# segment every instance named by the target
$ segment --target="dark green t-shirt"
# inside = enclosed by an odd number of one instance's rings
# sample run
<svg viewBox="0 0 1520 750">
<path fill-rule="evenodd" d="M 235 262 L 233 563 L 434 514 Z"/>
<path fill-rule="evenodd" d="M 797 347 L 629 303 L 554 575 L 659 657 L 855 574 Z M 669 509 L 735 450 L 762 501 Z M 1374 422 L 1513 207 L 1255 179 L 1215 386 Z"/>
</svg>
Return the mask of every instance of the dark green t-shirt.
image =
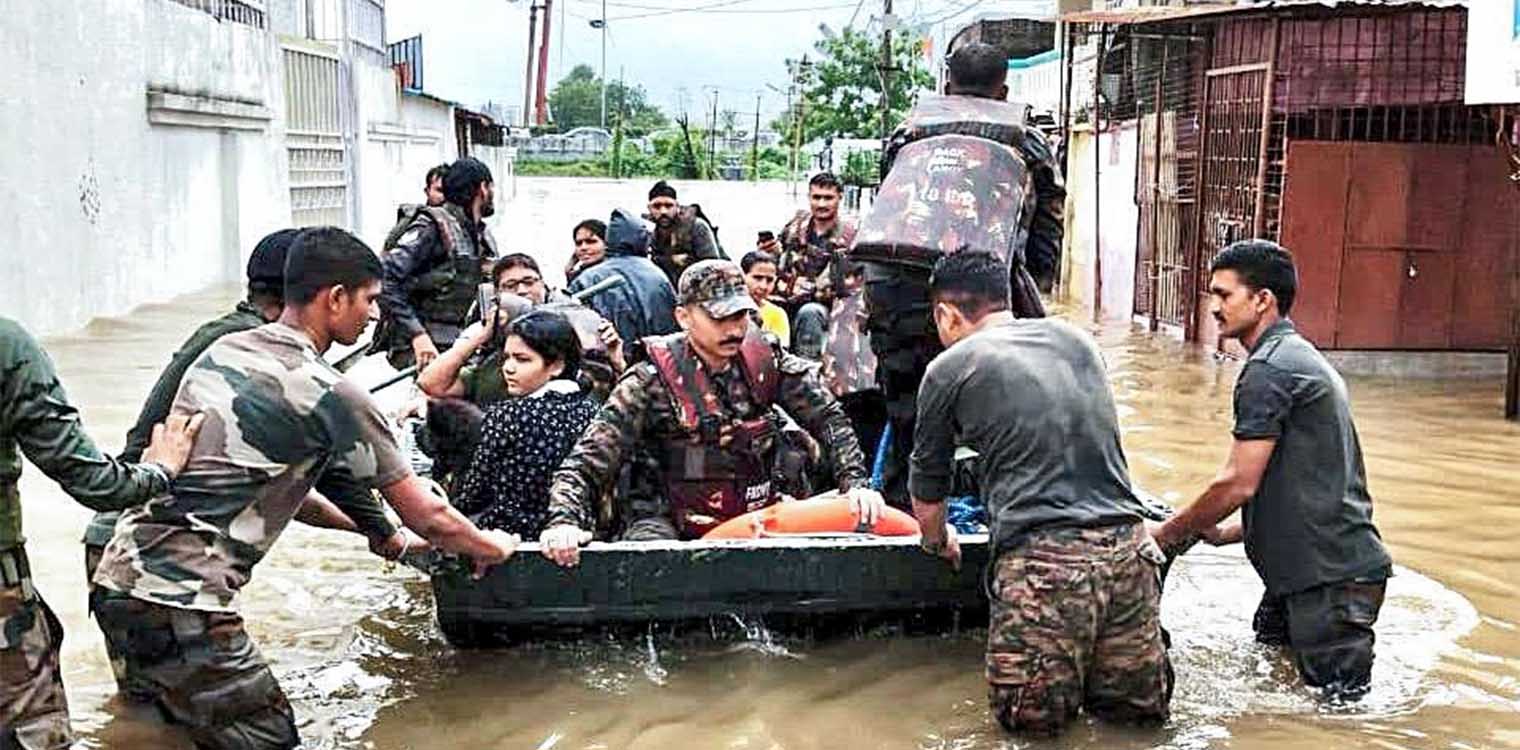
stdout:
<svg viewBox="0 0 1520 750">
<path fill-rule="evenodd" d="M 1344 381 L 1318 350 L 1297 332 L 1291 321 L 1284 320 L 1269 328 L 1258 341 L 1239 376 L 1234 393 L 1235 426 L 1232 433 L 1237 440 L 1274 439 L 1276 444 L 1255 496 L 1242 508 L 1245 550 L 1269 591 L 1280 596 L 1331 583 L 1384 574 L 1392 562 L 1372 521 L 1372 502 L 1367 486 L 1363 460 Z"/>
<path fill-rule="evenodd" d="M 1091 337 L 1069 324 L 1053 319 L 1025 319 L 992 326 L 954 344 L 929 364 L 919 392 L 909 487 L 914 498 L 940 501 L 951 492 L 952 458 L 958 444 L 978 452 L 976 474 L 990 518 L 993 547 L 1000 552 L 1013 548 L 1030 532 L 1057 527 L 1094 527 L 1139 521 L 1142 510 L 1131 488 L 1112 395 L 1101 356 Z"/>
<path fill-rule="evenodd" d="M 478 363 L 461 367 L 458 378 L 464 387 L 464 399 L 482 407 L 509 398 L 506 382 L 501 371 L 503 353 L 498 351 L 481 359 Z"/>
</svg>

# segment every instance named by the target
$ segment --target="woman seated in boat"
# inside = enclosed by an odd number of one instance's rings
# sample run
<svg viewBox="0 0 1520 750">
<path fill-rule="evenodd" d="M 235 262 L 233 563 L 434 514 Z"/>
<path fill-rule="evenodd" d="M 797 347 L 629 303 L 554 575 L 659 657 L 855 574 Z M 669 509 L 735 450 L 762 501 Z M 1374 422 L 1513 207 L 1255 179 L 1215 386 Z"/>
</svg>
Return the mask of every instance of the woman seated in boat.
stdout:
<svg viewBox="0 0 1520 750">
<path fill-rule="evenodd" d="M 482 528 L 501 529 L 528 539 L 537 538 L 545 525 L 550 477 L 590 423 L 598 405 L 577 381 L 582 351 L 578 334 L 565 314 L 539 309 L 516 317 L 508 326 L 501 366 L 509 398 L 490 405 L 485 412 L 479 445 L 455 493 L 455 505 Z"/>
</svg>

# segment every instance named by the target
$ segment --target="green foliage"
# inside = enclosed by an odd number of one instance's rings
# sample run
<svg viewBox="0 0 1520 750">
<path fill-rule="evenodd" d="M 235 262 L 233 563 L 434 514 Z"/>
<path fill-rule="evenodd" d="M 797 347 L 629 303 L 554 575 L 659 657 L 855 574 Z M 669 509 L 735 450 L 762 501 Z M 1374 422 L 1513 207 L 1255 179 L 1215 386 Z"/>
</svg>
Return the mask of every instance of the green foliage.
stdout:
<svg viewBox="0 0 1520 750">
<path fill-rule="evenodd" d="M 876 186 L 880 181 L 880 150 L 850 152 L 847 156 L 840 175 L 841 180 L 847 185 L 862 186 Z"/>
<path fill-rule="evenodd" d="M 553 89 L 548 98 L 557 128 L 561 132 L 584 126 L 599 126 L 601 122 L 601 80 L 590 66 L 582 64 L 574 67 Z M 658 108 L 648 102 L 645 90 L 640 86 L 626 86 L 623 82 L 608 82 L 607 91 L 608 123 L 609 128 L 618 116 L 622 116 L 625 129 L 631 135 L 641 135 L 667 125 L 668 119 Z"/>
<path fill-rule="evenodd" d="M 685 148 L 678 130 L 661 132 L 653 138 L 654 153 L 641 151 L 632 141 L 624 141 L 619 150 L 607 154 L 602 157 L 569 161 L 519 159 L 516 165 L 517 173 L 523 176 L 601 177 L 610 176 L 625 178 L 681 178 L 686 168 Z M 764 180 L 787 179 L 787 152 L 774 148 L 764 148 L 759 152 L 759 178 Z M 693 146 L 698 148 L 704 142 L 705 132 L 692 130 Z M 753 171 L 747 153 L 741 160 L 748 170 L 744 179 L 752 179 Z M 705 151 L 698 151 L 704 173 L 706 168 Z"/>
<path fill-rule="evenodd" d="M 805 101 L 799 105 L 806 122 L 801 139 L 805 142 L 829 135 L 854 138 L 881 138 L 881 77 L 878 69 L 881 59 L 879 40 L 855 29 L 847 28 L 837 36 L 821 40 L 814 46 L 821 57 L 806 71 L 803 86 Z M 933 87 L 933 78 L 923 61 L 923 39 L 905 40 L 899 38 L 893 43 L 892 68 L 888 98 L 890 109 L 889 121 L 895 126 L 906 114 L 915 90 Z M 771 125 L 785 135 L 787 144 L 792 142 L 796 117 L 789 110 Z"/>
</svg>

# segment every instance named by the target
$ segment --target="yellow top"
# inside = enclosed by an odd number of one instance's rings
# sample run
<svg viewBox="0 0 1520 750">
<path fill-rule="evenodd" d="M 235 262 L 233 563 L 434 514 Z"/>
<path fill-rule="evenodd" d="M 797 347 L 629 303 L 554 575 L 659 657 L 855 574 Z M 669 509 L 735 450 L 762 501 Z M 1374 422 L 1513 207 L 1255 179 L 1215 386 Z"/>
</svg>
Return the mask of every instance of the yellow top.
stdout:
<svg viewBox="0 0 1520 750">
<path fill-rule="evenodd" d="M 760 306 L 759 311 L 762 329 L 775 335 L 786 345 L 790 346 L 790 329 L 788 317 L 784 309 L 774 303 L 767 301 Z"/>
</svg>

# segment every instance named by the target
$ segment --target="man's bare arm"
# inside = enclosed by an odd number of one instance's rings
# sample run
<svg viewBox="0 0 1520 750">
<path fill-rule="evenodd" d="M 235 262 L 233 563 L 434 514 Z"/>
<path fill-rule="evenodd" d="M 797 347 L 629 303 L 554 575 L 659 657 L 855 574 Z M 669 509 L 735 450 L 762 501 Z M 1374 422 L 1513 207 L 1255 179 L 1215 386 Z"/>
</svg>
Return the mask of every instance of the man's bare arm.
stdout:
<svg viewBox="0 0 1520 750">
<path fill-rule="evenodd" d="M 1192 536 L 1200 535 L 1217 544 L 1226 542 L 1223 533 L 1239 534 L 1233 529 L 1215 529 L 1219 523 L 1242 506 L 1255 495 L 1276 444 L 1276 439 L 1237 440 L 1233 442 L 1231 451 L 1225 465 L 1200 497 L 1163 524 L 1152 534 L 1163 549 L 1175 546 Z"/>
</svg>

